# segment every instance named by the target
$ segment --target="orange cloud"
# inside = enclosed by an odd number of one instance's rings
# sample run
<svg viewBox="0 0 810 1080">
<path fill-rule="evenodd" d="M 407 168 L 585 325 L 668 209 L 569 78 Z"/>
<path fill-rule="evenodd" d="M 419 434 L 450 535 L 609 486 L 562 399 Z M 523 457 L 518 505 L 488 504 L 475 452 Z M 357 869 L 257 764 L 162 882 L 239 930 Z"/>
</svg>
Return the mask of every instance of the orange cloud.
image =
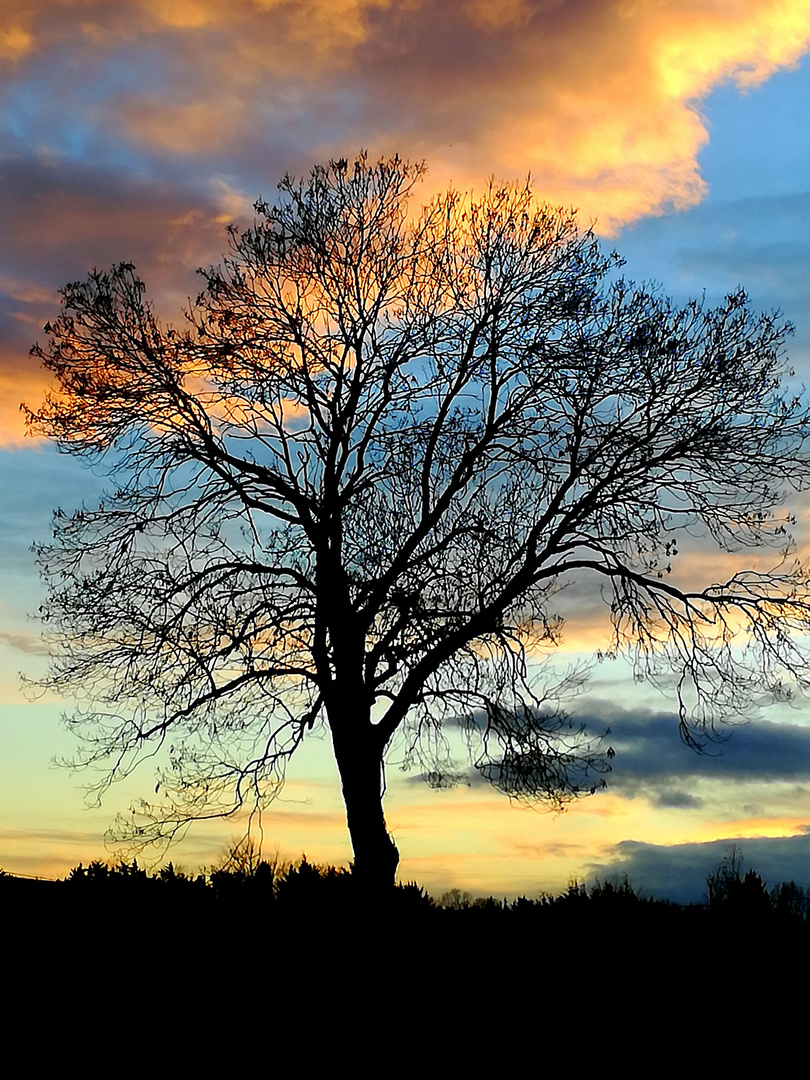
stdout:
<svg viewBox="0 0 810 1080">
<path fill-rule="evenodd" d="M 286 167 L 301 170 L 331 154 L 351 153 L 361 145 L 429 159 L 429 187 L 483 185 L 490 172 L 508 179 L 532 171 L 538 191 L 556 202 L 575 203 L 607 233 L 638 217 L 698 202 L 705 192 L 697 157 L 708 136 L 698 101 L 717 84 L 730 78 L 746 89 L 798 60 L 810 43 L 810 7 L 805 0 L 741 0 L 720 4 L 699 0 L 663 0 L 657 4 L 588 0 L 573 6 L 546 0 L 467 0 L 459 5 L 439 5 L 423 0 L 309 0 L 293 5 L 277 0 L 184 0 L 168 7 L 157 0 L 82 1 L 80 20 L 54 0 L 7 0 L 7 24 L 0 45 L 21 60 L 4 78 L 15 79 L 30 55 L 72 49 L 76 84 L 59 85 L 66 102 L 82 83 L 83 62 L 122 48 L 134 67 L 157 60 L 160 82 L 145 78 L 92 113 L 92 122 L 193 169 L 195 161 L 216 153 L 250 161 L 270 152 L 269 183 Z M 42 149 L 34 172 L 7 158 L 4 242 L 15 270 L 14 280 L 0 279 L 0 291 L 10 299 L 11 337 L 4 335 L 6 401 L 0 416 L 0 444 L 15 444 L 22 436 L 16 400 L 37 397 L 38 377 L 25 356 L 42 323 L 55 314 L 56 290 L 69 276 L 83 277 L 89 267 L 132 258 L 171 319 L 196 287 L 192 268 L 210 261 L 225 247 L 222 225 L 251 215 L 250 198 L 220 174 L 201 181 L 206 193 L 181 197 L 167 185 L 137 184 L 111 174 L 80 176 Z M 44 265 L 55 268 L 52 288 L 41 283 Z"/>
<path fill-rule="evenodd" d="M 277 0 L 184 0 L 168 7 L 157 0 L 132 0 L 115 5 L 83 0 L 80 21 L 60 3 L 8 0 L 0 53 L 20 61 L 5 71 L 6 81 L 23 76 L 27 58 L 72 50 L 76 83 L 60 82 L 59 95 L 68 103 L 83 85 L 85 66 L 115 49 L 137 66 L 158 61 L 159 81 L 145 78 L 92 112 L 91 122 L 179 162 L 187 174 L 192 162 L 217 153 L 247 162 L 270 151 L 269 182 L 287 167 L 300 171 L 331 154 L 352 153 L 359 145 L 427 158 L 432 169 L 422 198 L 449 183 L 481 187 L 490 173 L 507 178 L 533 173 L 538 191 L 553 201 L 576 204 L 607 233 L 633 218 L 697 202 L 705 192 L 697 157 L 708 136 L 698 105 L 700 98 L 725 78 L 749 88 L 798 59 L 810 42 L 810 9 L 804 0 L 739 0 L 721 5 L 685 0 L 648 4 L 590 0 L 572 7 L 547 0 L 466 0 L 462 5 L 436 5 L 423 0 L 307 0 L 294 6 Z M 34 164 L 7 158 L 4 168 L 4 244 L 15 273 L 0 280 L 7 325 L 2 331 L 4 403 L 0 409 L 0 445 L 17 445 L 23 437 L 17 402 L 40 398 L 44 382 L 26 355 L 43 322 L 55 314 L 57 288 L 67 279 L 122 259 L 133 259 L 169 319 L 197 289 L 192 269 L 215 259 L 225 246 L 224 223 L 251 215 L 252 196 L 209 167 L 191 199 L 167 185 L 135 184 L 124 177 L 68 165 L 43 145 Z M 594 631 L 570 625 L 568 641 L 575 648 Z"/>
<path fill-rule="evenodd" d="M 21 371 L 6 363 L 6 358 L 0 354 L 0 448 L 7 449 L 23 446 L 26 441 L 25 425 L 19 406 L 22 401 L 38 402 L 42 399 L 45 387 L 45 381 L 37 370 L 29 371 Z"/>
<path fill-rule="evenodd" d="M 800 59 L 810 44 L 810 7 L 805 0 L 662 0 L 656 3 L 585 0 L 575 6 L 549 0 L 468 0 L 455 6 L 424 0 L 303 0 L 295 5 L 277 0 L 181 0 L 169 6 L 156 0 L 129 0 L 116 5 L 84 0 L 80 24 L 53 0 L 36 7 L 10 0 L 8 46 L 23 55 L 69 47 L 77 53 L 76 80 L 81 86 L 83 51 L 94 64 L 106 49 L 122 50 L 134 73 L 143 65 L 144 78 L 111 96 L 96 118 L 117 139 L 122 133 L 147 150 L 184 157 L 272 155 L 281 169 L 306 167 L 314 160 L 351 153 L 360 146 L 429 160 L 432 185 L 481 186 L 490 174 L 509 180 L 532 173 L 541 192 L 552 201 L 578 205 L 586 219 L 596 217 L 605 234 L 638 217 L 694 204 L 706 194 L 697 158 L 709 135 L 699 102 L 716 86 L 730 80 L 747 90 Z M 59 91 L 68 101 L 73 88 L 66 82 Z"/>
<path fill-rule="evenodd" d="M 195 60 L 206 73 L 205 86 L 191 74 L 191 90 L 179 98 L 130 96 L 119 111 L 133 138 L 160 148 L 198 155 L 262 137 L 263 130 L 294 125 L 311 134 L 314 149 L 337 153 L 364 144 L 429 159 L 433 184 L 481 185 L 490 173 L 509 179 L 532 172 L 540 189 L 551 201 L 576 204 L 607 233 L 638 217 L 695 204 L 706 194 L 697 159 L 709 136 L 698 102 L 714 87 L 728 79 L 750 88 L 799 59 L 810 42 L 810 10 L 805 2 L 746 0 L 724 5 L 676 2 L 619 6 L 598 2 L 567 6 L 516 0 L 506 5 L 474 0 L 453 10 L 424 2 L 392 6 L 372 0 L 354 0 L 341 6 L 313 2 L 296 7 L 297 16 L 275 2 L 255 6 L 206 4 L 207 18 L 230 43 L 226 49 Z"/>
<path fill-rule="evenodd" d="M 213 261 L 227 248 L 226 223 L 246 215 L 250 204 L 222 178 L 214 177 L 207 185 L 207 194 L 191 205 L 187 196 L 166 185 L 132 183 L 122 176 L 51 161 L 48 157 L 33 162 L 5 161 L 3 170 L 2 206 L 5 265 L 15 269 L 0 273 L 0 447 L 19 446 L 26 437 L 19 402 L 38 405 L 47 387 L 47 377 L 28 353 L 33 342 L 44 339 L 43 324 L 57 315 L 59 307 L 58 289 L 70 280 L 83 279 L 91 267 L 105 268 L 123 260 L 132 260 L 146 281 L 160 316 L 176 324 L 182 322 L 181 310 L 201 286 L 194 270 Z"/>
<path fill-rule="evenodd" d="M 19 25 L 8 25 L 0 29 L 0 58 L 4 60 L 13 61 L 20 59 L 30 53 L 33 47 L 33 39 L 30 33 Z"/>
</svg>

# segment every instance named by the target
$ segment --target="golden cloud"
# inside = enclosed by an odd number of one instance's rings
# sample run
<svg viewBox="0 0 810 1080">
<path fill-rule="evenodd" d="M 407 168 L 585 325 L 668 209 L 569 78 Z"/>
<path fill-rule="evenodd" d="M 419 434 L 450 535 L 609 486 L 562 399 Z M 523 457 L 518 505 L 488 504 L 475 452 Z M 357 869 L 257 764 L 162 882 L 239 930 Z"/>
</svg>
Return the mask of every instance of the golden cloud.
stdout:
<svg viewBox="0 0 810 1080">
<path fill-rule="evenodd" d="M 695 204 L 705 193 L 697 158 L 709 135 L 698 104 L 717 84 L 730 80 L 747 89 L 799 60 L 810 42 L 810 9 L 805 0 L 742 0 L 723 4 L 677 0 L 655 4 L 584 3 L 575 6 L 518 0 L 506 4 L 472 0 L 459 7 L 418 1 L 396 6 L 376 0 L 348 0 L 340 5 L 313 0 L 293 7 L 268 0 L 254 4 L 217 4 L 205 3 L 206 19 L 229 44 L 194 56 L 205 82 L 186 71 L 186 100 L 131 96 L 120 112 L 133 138 L 164 150 L 201 155 L 286 131 L 291 144 L 308 137 L 314 151 L 338 153 L 362 145 L 428 158 L 434 185 L 480 186 L 490 174 L 511 179 L 531 171 L 542 193 L 553 201 L 576 204 L 607 233 L 638 217 Z"/>
<path fill-rule="evenodd" d="M 122 135 L 153 152 L 187 158 L 256 156 L 264 146 L 284 169 L 368 146 L 372 154 L 392 152 L 429 161 L 432 185 L 482 186 L 490 175 L 509 180 L 533 173 L 539 191 L 551 201 L 577 205 L 606 234 L 639 217 L 695 204 L 706 194 L 697 159 L 709 136 L 699 103 L 715 86 L 730 80 L 745 90 L 798 61 L 810 45 L 810 6 L 806 0 L 666 0 L 655 3 L 587 0 L 572 6 L 556 0 L 466 0 L 457 6 L 425 0 L 303 0 L 295 5 L 279 0 L 123 0 L 117 5 L 84 0 L 68 19 L 60 2 L 43 0 L 34 11 L 20 0 L 10 0 L 9 23 L 0 47 L 19 56 L 66 49 L 76 51 L 75 77 L 82 86 L 82 50 L 90 66 L 109 49 L 143 79 L 110 96 L 99 120 L 117 139 Z M 60 84 L 60 93 L 70 97 L 72 87 Z"/>
<path fill-rule="evenodd" d="M 709 135 L 699 100 L 726 79 L 747 89 L 798 60 L 810 42 L 810 6 L 806 0 L 665 0 L 654 4 L 589 0 L 572 6 L 553 0 L 468 0 L 457 6 L 419 0 L 310 0 L 292 5 L 276 0 L 183 0 L 169 8 L 155 0 L 130 0 L 114 5 L 82 0 L 66 15 L 63 4 L 45 0 L 34 9 L 22 0 L 9 0 L 7 30 L 0 43 L 22 59 L 7 78 L 17 78 L 29 54 L 73 50 L 76 85 L 59 85 L 66 101 L 83 86 L 82 49 L 89 63 L 122 48 L 133 70 L 157 71 L 159 77 L 137 80 L 86 119 L 150 152 L 171 158 L 188 175 L 201 168 L 197 203 L 165 186 L 138 193 L 127 180 L 113 192 L 111 176 L 87 183 L 67 176 L 45 153 L 35 186 L 20 183 L 10 198 L 5 245 L 21 264 L 35 251 L 37 265 L 72 266 L 54 283 L 52 303 L 23 270 L 0 286 L 14 301 L 16 368 L 25 369 L 24 354 L 38 324 L 54 313 L 55 287 L 71 275 L 124 258 L 134 260 L 168 313 L 175 314 L 194 288 L 192 271 L 224 248 L 223 223 L 250 215 L 249 200 L 233 181 L 245 159 L 253 169 L 268 156 L 268 177 L 368 145 L 372 154 L 392 151 L 428 160 L 431 170 L 423 198 L 451 183 L 481 189 L 490 174 L 509 179 L 532 173 L 537 191 L 552 202 L 578 205 L 584 220 L 594 219 L 607 235 L 636 218 L 694 204 L 706 193 L 697 158 Z M 2 416 L 5 444 L 22 436 L 16 414 Z M 209 163 L 218 155 L 236 164 L 233 173 Z"/>
<path fill-rule="evenodd" d="M 17 60 L 25 56 L 33 50 L 33 36 L 20 25 L 11 25 L 0 29 L 0 59 L 11 61 Z"/>
<path fill-rule="evenodd" d="M 496 31 L 508 28 L 515 28 L 526 24 L 532 16 L 532 6 L 525 0 L 466 0 L 463 7 L 465 15 L 475 25 L 485 30 Z"/>
<path fill-rule="evenodd" d="M 18 448 L 26 444 L 26 434 L 24 420 L 19 407 L 21 401 L 38 402 L 42 399 L 46 386 L 46 381 L 38 370 L 21 370 L 13 360 L 10 364 L 6 357 L 0 354 L 0 448 L 7 449 Z"/>
</svg>

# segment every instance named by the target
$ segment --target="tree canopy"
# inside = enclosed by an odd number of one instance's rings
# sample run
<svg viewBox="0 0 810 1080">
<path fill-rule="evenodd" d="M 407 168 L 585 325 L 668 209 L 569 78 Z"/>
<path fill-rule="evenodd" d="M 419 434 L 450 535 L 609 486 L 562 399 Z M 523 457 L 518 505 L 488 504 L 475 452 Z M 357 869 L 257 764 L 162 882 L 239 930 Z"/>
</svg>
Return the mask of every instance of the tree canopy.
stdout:
<svg viewBox="0 0 810 1080">
<path fill-rule="evenodd" d="M 601 583 L 613 630 L 605 651 L 628 650 L 643 675 L 676 672 L 682 732 L 693 740 L 717 719 L 737 714 L 752 696 L 804 684 L 808 671 L 798 638 L 810 628 L 806 573 L 790 557 L 783 498 L 808 479 L 808 407 L 783 392 L 785 327 L 776 315 L 752 314 L 742 290 L 714 310 L 698 300 L 677 308 L 656 289 L 634 286 L 569 212 L 539 203 L 528 186 L 494 184 L 478 198 L 450 190 L 416 211 L 409 200 L 425 168 L 395 158 L 371 164 L 363 155 L 281 181 L 276 202 L 258 201 L 253 228 L 230 230 L 231 252 L 221 265 L 203 271 L 204 287 L 177 330 L 158 321 L 132 265 L 123 263 L 63 289 L 63 311 L 34 351 L 55 378 L 54 389 L 28 422 L 62 450 L 108 466 L 114 485 L 98 507 L 55 515 L 53 541 L 38 550 L 50 593 L 42 611 L 55 643 L 51 687 L 87 701 L 72 718 L 88 762 L 105 763 L 111 780 L 163 745 L 168 763 L 158 779 L 162 796 L 133 816 L 129 826 L 141 838 L 273 796 L 289 759 L 314 727 L 327 724 L 339 770 L 358 874 L 376 882 L 391 880 L 399 858 L 381 809 L 386 752 L 400 735 L 410 762 L 439 785 L 452 773 L 445 725 L 465 733 L 479 772 L 509 795 L 564 801 L 597 785 L 608 760 L 564 714 L 565 679 L 539 678 L 535 660 L 553 651 L 562 630 L 554 593 L 583 574 Z M 697 532 L 725 551 L 774 547 L 782 560 L 775 571 L 738 571 L 724 581 L 687 589 L 670 569 L 680 536 Z"/>
</svg>

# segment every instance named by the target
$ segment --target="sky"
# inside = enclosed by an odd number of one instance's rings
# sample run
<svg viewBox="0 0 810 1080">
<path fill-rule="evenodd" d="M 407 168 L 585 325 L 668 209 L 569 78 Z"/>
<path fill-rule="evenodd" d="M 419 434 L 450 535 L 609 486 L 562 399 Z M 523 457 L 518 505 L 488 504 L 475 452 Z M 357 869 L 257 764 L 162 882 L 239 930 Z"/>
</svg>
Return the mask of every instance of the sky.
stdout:
<svg viewBox="0 0 810 1080">
<path fill-rule="evenodd" d="M 428 162 L 424 199 L 449 185 L 481 191 L 489 179 L 531 179 L 539 197 L 579 208 L 580 220 L 625 257 L 628 277 L 659 281 L 678 302 L 703 293 L 714 303 L 742 283 L 756 309 L 780 308 L 797 329 L 789 351 L 797 382 L 810 382 L 810 0 L 178 0 L 5 0 L 0 45 L 0 865 L 11 872 L 59 876 L 79 862 L 107 855 L 103 834 L 115 815 L 154 786 L 148 768 L 107 791 L 101 806 L 87 806 L 85 777 L 51 765 L 74 748 L 58 719 L 71 703 L 22 692 L 19 672 L 36 679 L 47 663 L 34 614 L 43 598 L 29 544 L 49 536 L 51 510 L 96 500 L 104 481 L 24 432 L 18 403 L 38 404 L 47 384 L 27 351 L 58 310 L 58 288 L 117 261 L 134 261 L 160 313 L 174 318 L 198 288 L 197 267 L 217 262 L 227 247 L 226 224 L 250 220 L 257 196 L 271 197 L 280 177 L 359 150 Z M 601 664 L 574 707 L 579 717 L 610 728 L 617 753 L 608 789 L 558 815 L 515 805 L 480 784 L 437 793 L 398 769 L 395 745 L 388 771 L 387 816 L 401 853 L 400 880 L 416 879 L 437 894 L 450 886 L 497 895 L 561 890 L 574 877 L 625 875 L 653 895 L 700 900 L 706 875 L 734 843 L 771 884 L 790 879 L 810 885 L 810 704 L 765 710 L 701 756 L 679 742 L 672 699 L 632 680 L 621 664 Z M 314 740 L 291 766 L 284 794 L 260 822 L 265 853 L 346 863 L 350 852 L 329 744 Z M 196 825 L 170 856 L 189 867 L 213 863 L 245 822 Z M 572 609 L 559 657 L 562 664 L 589 656 L 604 633 L 597 614 L 586 599 Z M 796 503 L 799 544 L 809 515 L 806 499 Z"/>
</svg>

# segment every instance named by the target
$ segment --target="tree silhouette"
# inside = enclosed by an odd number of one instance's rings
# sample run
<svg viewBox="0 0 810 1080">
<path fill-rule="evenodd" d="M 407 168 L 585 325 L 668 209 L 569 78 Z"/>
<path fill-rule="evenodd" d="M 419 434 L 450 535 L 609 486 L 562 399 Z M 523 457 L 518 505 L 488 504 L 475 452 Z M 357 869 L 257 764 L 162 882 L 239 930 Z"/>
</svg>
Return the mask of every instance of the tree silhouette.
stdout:
<svg viewBox="0 0 810 1080">
<path fill-rule="evenodd" d="M 748 916 L 759 916 L 771 912 L 772 902 L 762 878 L 755 870 L 749 869 L 743 874 L 744 861 L 742 854 L 736 845 L 732 845 L 727 854 L 713 871 L 706 879 L 708 907 L 716 912 L 721 911 L 726 914 Z"/>
<path fill-rule="evenodd" d="M 55 514 L 53 542 L 37 549 L 50 592 L 43 611 L 55 643 L 50 687 L 87 700 L 69 722 L 83 739 L 80 761 L 107 764 L 107 782 L 162 746 L 169 762 L 158 778 L 162 799 L 133 811 L 129 834 L 147 840 L 197 818 L 267 801 L 279 788 L 287 761 L 316 725 L 327 724 L 341 780 L 357 875 L 371 884 L 391 882 L 399 859 L 383 816 L 384 758 L 399 732 L 407 759 L 437 785 L 453 781 L 445 723 L 465 733 L 478 771 L 510 796 L 564 800 L 593 789 L 607 760 L 562 711 L 567 681 L 539 680 L 535 660 L 560 641 L 553 596 L 567 581 L 587 574 L 600 583 L 611 613 L 613 650 L 629 649 L 643 675 L 677 674 L 682 732 L 690 739 L 756 694 L 805 679 L 805 662 L 793 639 L 810 625 L 805 576 L 786 560 L 776 572 L 737 572 L 725 582 L 690 589 L 669 573 L 679 536 L 699 529 L 724 550 L 789 545 L 779 508 L 785 488 L 807 480 L 807 411 L 780 391 L 784 328 L 776 316 L 752 315 L 741 291 L 715 311 L 696 301 L 678 310 L 657 292 L 617 278 L 618 257 L 604 255 L 571 214 L 537 203 L 528 187 L 492 185 L 479 199 L 448 191 L 414 214 L 408 200 L 424 169 L 395 159 L 372 164 L 363 157 L 316 168 L 306 182 L 284 178 L 277 203 L 257 202 L 254 227 L 231 232 L 231 255 L 211 270 L 180 331 L 160 324 L 131 265 L 123 264 L 63 289 L 63 313 L 34 352 L 55 377 L 55 389 L 29 419 L 31 430 L 56 440 L 61 450 L 107 466 L 116 486 L 96 508 Z"/>
</svg>

